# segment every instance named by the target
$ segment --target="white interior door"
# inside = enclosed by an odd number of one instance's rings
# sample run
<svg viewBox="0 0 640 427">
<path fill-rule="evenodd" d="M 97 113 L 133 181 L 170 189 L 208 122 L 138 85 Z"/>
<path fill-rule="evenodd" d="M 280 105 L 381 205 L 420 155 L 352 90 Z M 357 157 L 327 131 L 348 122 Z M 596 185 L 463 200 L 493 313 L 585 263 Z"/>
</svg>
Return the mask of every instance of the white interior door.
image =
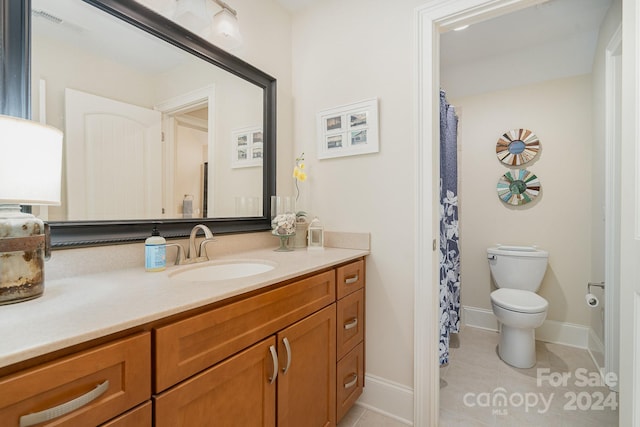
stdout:
<svg viewBox="0 0 640 427">
<path fill-rule="evenodd" d="M 161 112 L 70 89 L 66 89 L 65 94 L 66 124 L 65 122 L 68 219 L 75 220 L 144 219 L 162 218 L 163 194 Z"/>
</svg>

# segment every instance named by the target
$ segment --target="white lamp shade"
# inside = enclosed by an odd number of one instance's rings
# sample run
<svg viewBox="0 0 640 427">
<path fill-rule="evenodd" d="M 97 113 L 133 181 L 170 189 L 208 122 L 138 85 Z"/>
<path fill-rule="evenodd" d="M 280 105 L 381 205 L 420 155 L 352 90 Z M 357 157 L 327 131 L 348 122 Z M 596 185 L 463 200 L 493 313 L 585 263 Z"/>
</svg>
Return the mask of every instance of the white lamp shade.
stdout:
<svg viewBox="0 0 640 427">
<path fill-rule="evenodd" d="M 63 135 L 61 130 L 32 121 L 13 117 L 0 115 L 0 204 L 51 205 L 60 205 L 62 156 L 62 143 Z"/>
<path fill-rule="evenodd" d="M 177 2 L 173 16 L 174 21 L 196 34 L 206 28 L 209 22 L 205 0 L 177 0 Z"/>
<path fill-rule="evenodd" d="M 238 20 L 234 14 L 225 8 L 224 8 L 214 15 L 212 25 L 204 31 L 203 36 L 215 43 L 223 44 L 226 48 L 234 48 L 239 46 L 242 42 L 242 37 L 240 33 Z"/>
</svg>

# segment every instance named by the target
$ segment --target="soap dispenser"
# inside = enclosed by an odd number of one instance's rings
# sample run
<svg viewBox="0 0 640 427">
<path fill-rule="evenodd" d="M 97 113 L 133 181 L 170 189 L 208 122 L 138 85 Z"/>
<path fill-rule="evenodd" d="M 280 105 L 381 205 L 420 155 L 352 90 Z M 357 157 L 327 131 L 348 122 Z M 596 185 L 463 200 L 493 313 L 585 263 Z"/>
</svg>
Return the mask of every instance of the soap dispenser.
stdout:
<svg viewBox="0 0 640 427">
<path fill-rule="evenodd" d="M 166 239 L 160 235 L 156 225 L 153 225 L 152 235 L 145 240 L 145 270 L 150 272 L 161 271 L 166 268 Z"/>
</svg>

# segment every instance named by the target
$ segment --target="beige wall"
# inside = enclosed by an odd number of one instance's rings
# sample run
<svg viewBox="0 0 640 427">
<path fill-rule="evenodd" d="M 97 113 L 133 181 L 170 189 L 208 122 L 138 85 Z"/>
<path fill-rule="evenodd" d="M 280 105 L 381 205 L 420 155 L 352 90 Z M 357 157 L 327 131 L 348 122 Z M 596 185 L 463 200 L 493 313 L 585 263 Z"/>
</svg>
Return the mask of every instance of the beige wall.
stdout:
<svg viewBox="0 0 640 427">
<path fill-rule="evenodd" d="M 362 0 L 328 0 L 320 2 L 295 15 L 293 20 L 294 130 L 295 149 L 289 160 L 290 169 L 282 162 L 279 167 L 291 171 L 295 156 L 304 151 L 308 163 L 309 180 L 302 184 L 302 207 L 318 217 L 329 230 L 372 232 L 372 249 L 367 261 L 367 370 L 369 374 L 409 386 L 413 384 L 414 188 L 414 106 L 412 30 L 413 8 L 423 4 L 422 0 L 397 2 Z M 380 152 L 375 154 L 320 160 L 316 156 L 316 113 L 322 110 L 374 97 L 379 99 Z"/>
<path fill-rule="evenodd" d="M 486 256 L 486 248 L 495 244 L 536 245 L 549 251 L 549 264 L 539 293 L 550 302 L 547 319 L 583 325 L 588 325 L 588 310 L 584 302 L 585 286 L 590 277 L 591 245 L 591 145 L 592 135 L 591 76 L 584 75 L 449 101 L 459 110 L 460 178 L 460 205 L 462 276 L 462 305 L 491 310 L 489 294 L 493 288 Z M 508 169 L 497 160 L 494 147 L 501 134 L 511 128 L 528 128 L 537 134 L 541 142 L 541 154 L 526 167 L 539 177 L 543 190 L 536 201 L 521 207 L 509 207 L 497 197 L 496 182 Z"/>
</svg>

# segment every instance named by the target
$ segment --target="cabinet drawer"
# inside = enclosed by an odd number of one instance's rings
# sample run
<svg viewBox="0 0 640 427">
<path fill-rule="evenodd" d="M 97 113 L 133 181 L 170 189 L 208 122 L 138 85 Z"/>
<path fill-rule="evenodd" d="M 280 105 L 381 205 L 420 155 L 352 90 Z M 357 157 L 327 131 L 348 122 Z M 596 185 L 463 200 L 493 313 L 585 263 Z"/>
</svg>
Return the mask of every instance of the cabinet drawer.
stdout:
<svg viewBox="0 0 640 427">
<path fill-rule="evenodd" d="M 274 380 L 279 379 L 279 374 L 273 379 L 274 369 L 278 369 L 275 338 L 272 336 L 238 354 L 154 397 L 156 427 L 234 426 L 253 427 L 275 427 L 276 415 L 276 384 Z"/>
<path fill-rule="evenodd" d="M 338 268 L 336 271 L 337 280 L 337 298 L 340 299 L 353 292 L 364 287 L 365 279 L 364 260 L 360 260 Z"/>
<path fill-rule="evenodd" d="M 120 340 L 24 371 L 0 379 L 0 419 L 4 426 L 19 426 L 21 417 L 34 414 L 64 404 L 82 396 L 86 397 L 88 402 L 67 414 L 56 417 L 51 421 L 57 426 L 84 426 L 97 425 L 107 421 L 150 398 L 151 391 L 150 334 L 146 333 Z M 90 399 L 92 393 L 94 398 Z"/>
<path fill-rule="evenodd" d="M 152 405 L 150 401 L 148 402 L 135 408 L 124 414 L 102 425 L 101 427 L 152 427 Z"/>
<path fill-rule="evenodd" d="M 348 411 L 362 393 L 364 384 L 364 343 L 361 342 L 341 360 L 337 364 L 337 422 L 339 422 Z"/>
<path fill-rule="evenodd" d="M 364 339 L 364 290 L 362 289 L 348 295 L 337 302 L 337 355 L 338 361 L 353 348 Z"/>
<path fill-rule="evenodd" d="M 182 380 L 213 365 L 218 362 L 335 301 L 335 275 L 332 270 L 311 277 L 210 311 L 160 328 L 155 330 L 156 353 L 156 392 L 162 391 Z"/>
</svg>

